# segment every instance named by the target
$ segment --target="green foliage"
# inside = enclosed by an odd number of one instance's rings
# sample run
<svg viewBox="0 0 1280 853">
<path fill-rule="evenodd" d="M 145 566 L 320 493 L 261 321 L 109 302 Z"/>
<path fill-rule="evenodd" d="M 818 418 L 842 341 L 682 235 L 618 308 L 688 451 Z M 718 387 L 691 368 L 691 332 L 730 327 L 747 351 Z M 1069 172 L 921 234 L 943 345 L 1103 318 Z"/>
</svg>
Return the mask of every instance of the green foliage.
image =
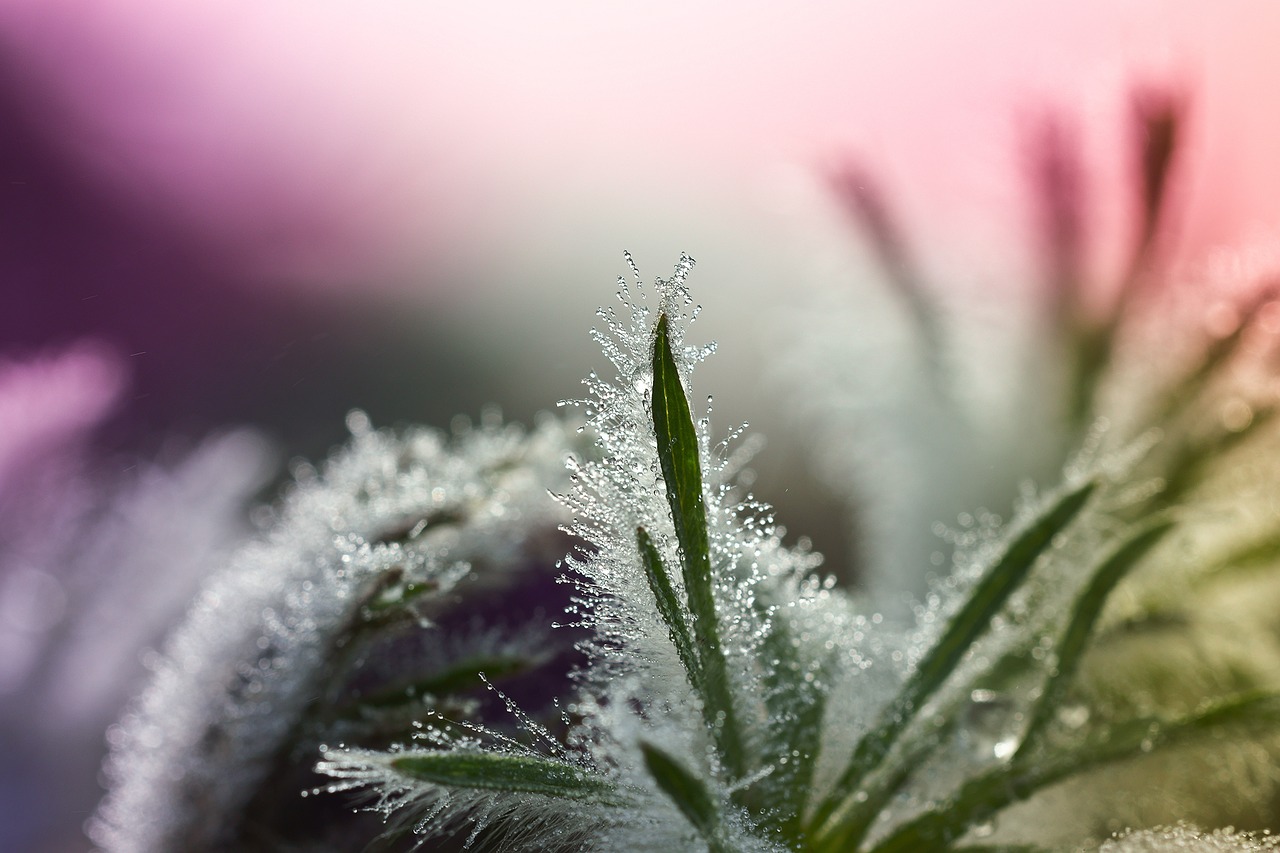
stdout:
<svg viewBox="0 0 1280 853">
<path fill-rule="evenodd" d="M 1121 334 L 1148 308 L 1161 212 L 1179 129 L 1178 105 L 1171 100 L 1143 102 L 1139 236 L 1118 293 L 1097 317 L 1083 288 L 1076 206 L 1060 174 L 1046 178 L 1061 197 L 1047 199 L 1056 228 L 1054 343 L 1064 347 L 1057 402 L 1063 443 L 1084 443 L 1058 488 L 1024 498 L 1011 521 L 974 533 L 916 611 L 917 625 L 896 634 L 792 552 L 750 498 L 734 506 L 704 421 L 695 421 L 689 399 L 690 372 L 700 356 L 683 346 L 686 258 L 673 281 L 658 283 L 658 311 L 619 293 L 631 314 L 630 328 L 612 311 L 600 312 L 612 336 L 596 335 L 620 373 L 615 385 L 591 374 L 588 429 L 597 429 L 597 460 L 570 463 L 577 486 L 564 501 L 575 517 L 568 530 L 590 544 L 566 563 L 581 593 L 574 606 L 597 637 L 581 647 L 596 657 L 577 682 L 582 691 L 563 717 L 569 734 L 557 737 L 522 716 L 532 747 L 479 727 L 463 749 L 443 738 L 435 751 L 390 754 L 391 781 L 359 762 L 331 761 L 328 772 L 357 784 L 382 784 L 384 812 L 414 802 L 421 815 L 479 814 L 478 824 L 521 813 L 529 794 L 585 805 L 563 817 L 577 828 L 554 838 L 568 847 L 642 847 L 807 853 L 1040 850 L 1035 844 L 981 843 L 993 818 L 1055 785 L 1209 738 L 1256 738 L 1280 725 L 1280 694 L 1242 677 L 1184 707 L 1131 708 L 1090 705 L 1089 654 L 1104 649 L 1115 592 L 1174 559 L 1207 525 L 1189 508 L 1218 481 L 1222 460 L 1274 431 L 1273 406 L 1250 399 L 1245 420 L 1198 417 L 1229 385 L 1229 366 L 1243 357 L 1270 291 L 1248 302 L 1240 327 L 1208 343 L 1193 366 L 1148 388 L 1147 419 L 1102 453 L 1101 388 L 1113 375 Z M 959 414 L 962 402 L 946 386 L 943 316 L 931 302 L 881 199 L 849 184 L 846 199 L 867 226 L 928 352 L 929 390 Z M 1274 564 L 1280 540 L 1272 528 L 1229 546 L 1187 585 Z M 1001 747 L 964 752 L 980 697 L 994 697 Z M 480 669 L 519 665 L 516 658 L 469 661 L 437 679 L 480 678 Z M 1129 624 L 1140 626 L 1170 615 L 1130 604 Z M 408 588 L 382 593 L 378 606 L 410 606 Z M 445 794 L 460 790 L 494 793 L 456 805 Z"/>
<path fill-rule="evenodd" d="M 692 635 L 696 648 L 697 669 L 688 675 L 699 688 L 706 718 L 710 721 L 712 734 L 722 761 L 735 777 L 745 771 L 743 750 L 719 632 L 703 488 L 698 437 L 670 343 L 668 315 L 661 314 L 654 333 L 652 368 L 653 372 L 652 415 L 660 463 L 678 542 L 688 609 L 692 616 Z"/>
<path fill-rule="evenodd" d="M 704 839 L 712 853 L 730 853 L 721 836 L 719 809 L 702 780 L 682 766 L 680 762 L 652 743 L 641 741 L 640 746 L 646 768 L 660 789 L 669 797 L 679 810 Z"/>
<path fill-rule="evenodd" d="M 438 751 L 407 754 L 393 758 L 390 763 L 395 771 L 414 780 L 450 787 L 529 793 L 549 796 L 607 802 L 615 793 L 613 787 L 569 764 L 541 757 L 490 752 L 466 752 Z"/>
<path fill-rule="evenodd" d="M 481 813 L 516 809 L 524 794 L 573 801 L 610 812 L 609 822 L 638 807 L 647 784 L 673 806 L 709 853 L 731 853 L 749 842 L 771 850 L 890 853 L 959 849 L 1036 849 L 1014 846 L 964 847 L 963 839 L 1005 809 L 1069 778 L 1224 731 L 1269 729 L 1280 723 L 1280 696 L 1266 692 L 1223 697 L 1190 713 L 1100 719 L 1078 731 L 1063 729 L 1057 714 L 1071 699 L 1085 654 L 1113 593 L 1177 528 L 1160 491 L 1136 501 L 1117 501 L 1114 478 L 1100 471 L 1074 479 L 1030 508 L 981 552 L 979 570 L 932 634 L 896 691 L 867 722 L 832 782 L 816 786 L 815 765 L 842 723 L 831 703 L 832 685 L 851 678 L 837 638 L 817 643 L 792 586 L 746 572 L 714 542 L 708 516 L 712 487 L 704 471 L 705 438 L 693 418 L 667 311 L 661 311 L 652 329 L 649 359 L 653 385 L 645 400 L 669 519 L 649 517 L 631 528 L 637 572 L 650 599 L 634 606 L 655 616 L 694 696 L 707 753 L 679 753 L 652 732 L 634 737 L 645 780 L 608 764 L 608 747 L 580 759 L 513 751 L 499 740 L 495 748 L 449 748 L 392 754 L 388 765 L 397 785 L 425 784 L 431 790 L 490 792 L 495 798 Z M 990 761 L 967 764 L 949 792 L 900 817 L 894 805 L 925 767 L 947 759 L 952 737 L 963 731 L 967 695 L 992 678 L 1033 687 L 1016 718 L 1016 747 Z M 517 656 L 468 660 L 417 685 L 420 690 L 445 693 L 521 664 Z M 759 638 L 754 644 L 738 641 L 741 676 L 731 677 L 723 637 L 726 597 L 751 604 L 735 617 Z M 669 520 L 680 567 L 678 577 L 668 570 L 661 545 L 647 526 Z M 1265 537 L 1228 560 L 1235 564 L 1273 553 L 1273 538 Z M 1001 641 L 1015 599 L 1022 602 L 1018 638 Z M 662 704 L 641 698 L 642 715 L 662 714 Z M 984 665 L 970 665 L 978 647 L 995 655 Z M 1188 465 L 1185 451 L 1164 464 Z M 530 721 L 535 737 L 553 742 Z M 1031 643 L 1039 644 L 1040 657 L 1027 654 Z M 1187 386 L 1208 381 L 1197 373 Z"/>
</svg>

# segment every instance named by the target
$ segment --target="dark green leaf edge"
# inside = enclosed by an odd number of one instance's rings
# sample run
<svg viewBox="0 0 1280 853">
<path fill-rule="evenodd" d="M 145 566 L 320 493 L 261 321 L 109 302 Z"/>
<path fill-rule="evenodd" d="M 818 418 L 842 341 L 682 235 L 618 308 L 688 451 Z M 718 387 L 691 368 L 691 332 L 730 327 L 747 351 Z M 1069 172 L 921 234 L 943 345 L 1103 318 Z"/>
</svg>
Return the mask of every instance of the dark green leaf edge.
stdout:
<svg viewBox="0 0 1280 853">
<path fill-rule="evenodd" d="M 991 818 L 999 811 L 1069 777 L 1103 766 L 1183 743 L 1220 731 L 1223 726 L 1254 726 L 1274 729 L 1280 722 L 1280 693 L 1254 692 L 1217 703 L 1197 712 L 1167 721 L 1156 718 L 1138 718 L 1112 727 L 1100 736 L 1076 748 L 993 769 L 968 781 L 944 804 L 905 824 L 872 848 L 872 853 L 907 853 L 935 848 L 962 837 L 971 827 Z"/>
<path fill-rule="evenodd" d="M 389 763 L 397 773 L 412 779 L 446 787 L 537 794 L 546 796 L 605 803 L 618 801 L 618 790 L 611 782 L 592 776 L 583 769 L 561 761 L 544 757 L 491 752 L 425 751 L 397 755 Z"/>
<path fill-rule="evenodd" d="M 684 582 L 703 683 L 703 699 L 709 719 L 716 721 L 710 730 L 719 755 L 730 774 L 740 778 L 747 771 L 743 745 L 731 694 L 726 662 L 718 630 L 698 437 L 669 338 L 669 319 L 664 312 L 659 318 L 655 329 L 652 360 L 653 385 L 651 406 L 658 454 L 681 556 Z"/>
<path fill-rule="evenodd" d="M 694 645 L 678 599 L 660 555 L 644 527 L 638 527 L 636 532 L 638 548 L 649 585 L 661 616 L 668 629 L 670 637 L 692 686 L 701 694 L 705 692 L 704 679 Z M 704 710 L 708 710 L 704 701 Z"/>
<path fill-rule="evenodd" d="M 729 853 L 729 849 L 723 842 L 720 813 L 715 801 L 701 780 L 690 772 L 678 761 L 656 745 L 642 740 L 640 746 L 646 768 L 658 786 L 671 800 L 706 842 L 711 853 Z"/>
<path fill-rule="evenodd" d="M 1119 583 L 1175 526 L 1174 519 L 1161 516 L 1140 529 L 1119 545 L 1094 569 L 1089 584 L 1076 600 L 1065 629 L 1053 650 L 1057 661 L 1029 715 L 1029 721 L 1015 757 L 1027 753 L 1036 747 L 1070 687 L 1096 623 L 1109 597 Z"/>
<path fill-rule="evenodd" d="M 1054 537 L 1071 523 L 1086 504 L 1098 484 L 1092 478 L 1064 491 L 1019 534 L 978 583 L 963 606 L 899 692 L 882 713 L 878 722 L 856 745 L 852 759 L 809 823 L 815 838 L 826 839 L 840 834 L 839 825 L 845 821 L 838 811 L 852 797 L 862 779 L 884 760 L 899 737 L 908 727 L 921 709 L 951 674 L 970 647 L 988 628 L 991 620 L 1026 579 L 1037 559 L 1050 548 Z"/>
<path fill-rule="evenodd" d="M 484 686 L 486 678 L 492 681 L 527 672 L 545 662 L 534 655 L 492 655 L 460 660 L 455 665 L 429 676 L 381 690 L 353 701 L 347 710 L 352 717 L 360 716 L 361 709 L 394 707 L 400 705 L 420 705 L 425 697 L 439 697 Z"/>
</svg>

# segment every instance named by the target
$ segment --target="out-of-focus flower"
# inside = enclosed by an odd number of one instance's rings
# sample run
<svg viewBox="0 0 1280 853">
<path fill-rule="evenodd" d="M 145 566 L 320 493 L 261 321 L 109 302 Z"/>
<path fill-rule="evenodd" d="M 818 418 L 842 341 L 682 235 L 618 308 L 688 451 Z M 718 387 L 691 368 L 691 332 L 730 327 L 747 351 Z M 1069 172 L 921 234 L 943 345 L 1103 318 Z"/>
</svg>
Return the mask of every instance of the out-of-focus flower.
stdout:
<svg viewBox="0 0 1280 853">
<path fill-rule="evenodd" d="M 163 464 L 148 464 L 115 474 L 92 450 L 92 434 L 119 399 L 126 381 L 119 361 L 102 349 L 88 346 L 30 361 L 6 363 L 0 370 L 0 655 L 0 729 L 5 743 L 0 800 L 0 845 L 8 849 L 46 849 L 52 843 L 74 845 L 98 795 L 93 769 L 103 752 L 103 733 L 144 677 L 143 651 L 157 642 L 186 609 L 195 590 L 245 531 L 247 503 L 266 475 L 267 452 L 261 440 L 245 431 L 213 438 Z"/>
</svg>

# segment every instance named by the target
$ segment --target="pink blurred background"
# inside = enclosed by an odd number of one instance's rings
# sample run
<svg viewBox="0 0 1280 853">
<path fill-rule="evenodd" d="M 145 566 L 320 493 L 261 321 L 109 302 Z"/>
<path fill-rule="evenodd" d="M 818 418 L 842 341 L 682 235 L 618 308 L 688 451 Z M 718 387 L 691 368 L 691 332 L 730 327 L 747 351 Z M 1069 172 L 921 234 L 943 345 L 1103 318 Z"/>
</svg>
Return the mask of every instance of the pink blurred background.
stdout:
<svg viewBox="0 0 1280 853">
<path fill-rule="evenodd" d="M 520 415 L 537 406 L 526 378 L 502 384 L 507 367 L 545 358 L 556 395 L 570 394 L 590 350 L 581 331 L 631 249 L 648 275 L 668 269 L 681 249 L 703 258 L 701 293 L 725 319 L 717 334 L 739 323 L 725 303 L 774 296 L 797 276 L 823 203 L 816 170 L 849 151 L 877 172 L 920 243 L 946 240 L 1005 274 L 1023 269 L 1030 247 L 1019 126 L 1033 113 L 1060 109 L 1078 120 L 1092 167 L 1118 183 L 1125 99 L 1134 82 L 1173 83 L 1190 91 L 1194 120 L 1180 247 L 1189 253 L 1271 228 L 1280 214 L 1279 115 L 1270 107 L 1280 11 L 1264 1 L 1207 8 L 1195 2 L 968 3 L 962 15 L 939 3 L 813 3 L 800 10 L 771 3 L 649 3 L 641 10 L 586 3 L 378 4 L 205 2 L 10 0 L 0 7 L 4 148 L 5 286 L 11 297 L 0 331 L 9 350 L 88 335 L 107 338 L 133 359 L 150 419 L 252 419 L 264 399 L 299 411 L 299 422 L 333 411 L 317 398 L 395 366 L 403 377 L 374 379 L 382 393 L 346 395 L 340 407 L 414 395 L 422 354 L 486 349 L 469 370 L 493 370 Z M 1116 220 L 1116 198 L 1095 197 L 1095 222 Z M 270 384 L 252 408 L 244 396 Z M 489 399 L 461 395 L 464 410 Z"/>
<path fill-rule="evenodd" d="M 723 345 L 703 375 L 724 424 L 749 419 L 773 441 L 760 459 L 760 492 L 830 551 L 839 553 L 841 516 L 810 477 L 792 490 L 784 474 L 803 467 L 803 438 L 757 387 L 774 309 L 789 302 L 848 234 L 822 184 L 822 169 L 850 155 L 876 174 L 940 281 L 961 261 L 973 286 L 997 293 L 1026 285 L 1037 247 L 1025 182 L 1026 123 L 1055 112 L 1076 124 L 1096 191 L 1088 198 L 1099 267 L 1111 266 L 1128 237 L 1123 146 L 1134 85 L 1171 86 L 1187 94 L 1192 120 L 1176 193 L 1178 253 L 1195 258 L 1224 245 L 1270 241 L 1280 217 L 1280 112 L 1273 103 L 1280 78 L 1280 6 L 1269 2 L 974 2 L 648 3 L 632 7 L 584 2 L 367 3 L 225 0 L 3 0 L 0 13 L 0 358 L 23 360 L 74 348 L 108 387 L 86 390 L 77 431 L 101 417 L 96 452 L 116 474 L 172 445 L 241 423 L 267 434 L 283 455 L 319 455 L 341 438 L 345 410 L 363 406 L 378 423 L 448 421 L 494 400 L 518 420 L 579 392 L 578 378 L 601 360 L 586 336 L 596 306 L 611 300 L 624 248 L 632 251 L 647 277 L 667 273 L 682 250 L 701 260 L 693 281 L 707 310 L 699 334 Z M 60 803 L 6 812 L 0 849 L 73 849 L 94 788 L 80 779 Z M 89 757 L 66 765 L 90 773 L 101 735 L 86 729 L 73 739 Z M 3 738 L 16 741 L 34 705 L 13 700 Z M 16 468 L 14 444 L 0 446 L 0 476 Z M 37 774 L 56 790 L 58 772 Z"/>
</svg>

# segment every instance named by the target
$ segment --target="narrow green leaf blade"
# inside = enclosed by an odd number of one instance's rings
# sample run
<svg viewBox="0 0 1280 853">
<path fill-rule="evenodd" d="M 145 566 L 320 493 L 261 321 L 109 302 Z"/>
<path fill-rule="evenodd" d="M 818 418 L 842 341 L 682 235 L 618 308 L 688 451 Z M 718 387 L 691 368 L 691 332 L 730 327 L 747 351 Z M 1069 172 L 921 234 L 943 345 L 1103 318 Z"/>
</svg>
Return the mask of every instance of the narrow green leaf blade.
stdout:
<svg viewBox="0 0 1280 853">
<path fill-rule="evenodd" d="M 653 355 L 652 413 L 660 463 L 676 533 L 683 554 L 687 592 L 690 598 L 690 608 L 697 622 L 715 623 L 714 600 L 712 593 L 710 555 L 697 434 L 670 343 L 668 317 L 663 313 L 656 326 Z"/>
<path fill-rule="evenodd" d="M 398 684 L 362 697 L 351 704 L 355 709 L 371 707 L 387 707 L 405 704 L 419 704 L 424 696 L 439 697 L 483 687 L 486 680 L 495 682 L 507 677 L 526 673 L 546 663 L 547 659 L 531 654 L 490 654 L 461 659 L 453 666 L 415 680 Z"/>
<path fill-rule="evenodd" d="M 585 770 L 564 762 L 537 756 L 488 752 L 424 751 L 399 755 L 389 762 L 394 770 L 412 779 L 446 787 L 540 794 L 553 797 L 599 801 L 608 801 L 616 795 L 616 788 L 608 781 L 589 775 Z"/>
<path fill-rule="evenodd" d="M 704 712 L 713 723 L 712 736 L 722 760 L 731 774 L 741 777 L 745 770 L 745 759 L 730 690 L 726 664 L 718 628 L 698 438 L 670 342 L 668 317 L 664 312 L 657 322 L 652 357 L 653 387 L 651 404 L 658 454 L 676 534 L 681 551 L 684 586 L 693 620 L 692 632 L 702 673 Z"/>
<path fill-rule="evenodd" d="M 1059 706 L 1078 668 L 1089 638 L 1106 602 L 1117 585 L 1141 559 L 1174 528 L 1174 520 L 1167 518 L 1159 518 L 1139 530 L 1113 550 L 1095 570 L 1090 582 L 1074 604 L 1070 618 L 1055 651 L 1057 658 L 1056 668 L 1046 682 L 1034 708 L 1018 753 L 1023 753 L 1034 747 Z"/>
<path fill-rule="evenodd" d="M 661 616 L 667 626 L 673 643 L 691 684 L 700 692 L 704 692 L 703 677 L 691 636 L 678 600 L 660 555 L 644 527 L 637 527 L 637 543 L 648 582 Z"/>
<path fill-rule="evenodd" d="M 769 751 L 765 758 L 773 770 L 752 787 L 752 812 L 766 815 L 762 825 L 782 834 L 790 844 L 799 842 L 803 835 L 802 822 L 819 753 L 826 694 L 821 682 L 827 675 L 827 666 L 805 660 L 795 640 L 795 633 L 781 610 L 767 616 L 770 626 L 761 646 L 762 666 L 767 717 L 764 744 Z"/>
<path fill-rule="evenodd" d="M 842 822 L 837 812 L 861 780 L 883 760 L 899 737 L 910 725 L 919 711 L 953 671 L 970 647 L 988 628 L 991 620 L 1014 592 L 1026 579 L 1037 558 L 1049 548 L 1055 535 L 1065 529 L 1084 507 L 1097 485 L 1096 481 L 1088 480 L 1067 490 L 1037 516 L 1010 544 L 1004 553 L 977 584 L 938 640 L 882 714 L 877 724 L 858 743 L 851 761 L 828 797 L 816 813 L 812 823 L 822 837 L 836 830 L 829 822 Z"/>
<path fill-rule="evenodd" d="M 673 802 L 690 823 L 708 843 L 713 850 L 717 849 L 720 837 L 720 824 L 719 809 L 703 782 L 689 771 L 679 762 L 663 750 L 649 742 L 641 741 L 640 745 L 647 770 L 661 789 Z"/>
<path fill-rule="evenodd" d="M 1270 569 L 1280 558 L 1280 530 L 1272 530 L 1257 538 L 1244 544 L 1209 562 L 1207 566 L 1203 567 L 1190 582 L 1194 588 L 1216 582 L 1222 578 L 1242 575 L 1246 573 Z"/>
<path fill-rule="evenodd" d="M 1191 714 L 1167 721 L 1151 718 L 1134 719 L 1114 727 L 1104 735 L 1071 750 L 1032 761 L 1023 760 L 1006 767 L 997 767 L 966 782 L 946 804 L 930 811 L 898 828 L 874 848 L 872 853 L 909 853 L 933 848 L 962 836 L 970 827 L 988 820 L 1002 809 L 1081 772 L 1215 734 L 1228 726 L 1252 727 L 1273 731 L 1280 725 L 1280 693 L 1261 692 L 1237 696 Z"/>
</svg>

